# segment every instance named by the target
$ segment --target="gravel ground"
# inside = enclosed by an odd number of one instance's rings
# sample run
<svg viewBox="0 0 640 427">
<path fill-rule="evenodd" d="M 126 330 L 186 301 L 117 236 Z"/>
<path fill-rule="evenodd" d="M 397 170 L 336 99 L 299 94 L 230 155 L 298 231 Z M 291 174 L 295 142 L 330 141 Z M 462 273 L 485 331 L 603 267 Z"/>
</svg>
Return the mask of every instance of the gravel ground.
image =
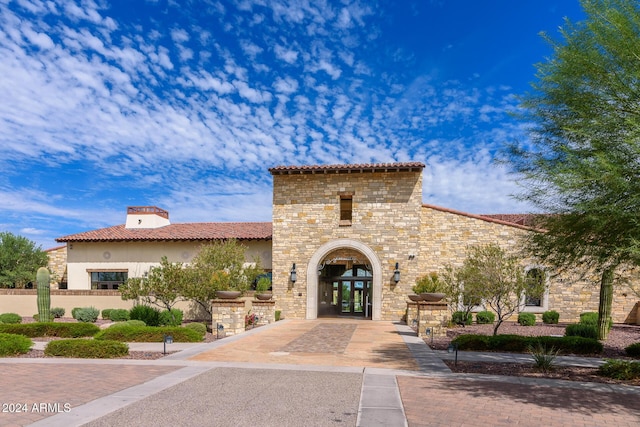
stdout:
<svg viewBox="0 0 640 427">
<path fill-rule="evenodd" d="M 612 328 L 607 339 L 604 343 L 604 352 L 598 357 L 611 358 L 626 358 L 624 349 L 629 345 L 640 341 L 640 326 L 634 325 L 616 324 Z M 537 324 L 533 326 L 522 326 L 515 322 L 505 322 L 498 328 L 498 334 L 513 334 L 527 336 L 563 336 L 567 324 L 548 325 L 544 324 Z M 493 325 L 478 325 L 475 324 L 463 327 L 450 328 L 447 332 L 447 337 L 434 337 L 433 341 L 425 338 L 425 342 L 433 349 L 446 350 L 452 339 L 461 334 L 474 334 L 493 335 Z"/>
</svg>

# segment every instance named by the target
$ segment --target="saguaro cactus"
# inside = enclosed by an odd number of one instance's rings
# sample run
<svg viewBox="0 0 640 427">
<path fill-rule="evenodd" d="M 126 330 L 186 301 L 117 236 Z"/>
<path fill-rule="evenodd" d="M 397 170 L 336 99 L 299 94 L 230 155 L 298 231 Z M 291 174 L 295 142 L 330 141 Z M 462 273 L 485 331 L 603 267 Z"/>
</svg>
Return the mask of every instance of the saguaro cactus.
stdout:
<svg viewBox="0 0 640 427">
<path fill-rule="evenodd" d="M 38 317 L 40 322 L 47 322 L 51 320 L 50 311 L 50 273 L 46 267 L 40 267 L 37 271 L 37 295 Z"/>
</svg>

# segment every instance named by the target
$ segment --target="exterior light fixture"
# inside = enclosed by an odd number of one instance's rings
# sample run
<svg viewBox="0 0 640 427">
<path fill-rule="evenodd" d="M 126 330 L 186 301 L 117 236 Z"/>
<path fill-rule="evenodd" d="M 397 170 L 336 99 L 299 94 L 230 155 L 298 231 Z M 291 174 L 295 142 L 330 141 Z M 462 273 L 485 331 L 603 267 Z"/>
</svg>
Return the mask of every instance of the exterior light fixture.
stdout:
<svg viewBox="0 0 640 427">
<path fill-rule="evenodd" d="M 400 277 L 399 264 L 397 261 L 395 264 L 395 269 L 393 274 L 393 279 L 396 284 L 400 281 Z"/>
<path fill-rule="evenodd" d="M 295 283 L 297 279 L 296 263 L 293 263 L 292 268 L 290 272 L 290 281 L 293 283 Z"/>
<path fill-rule="evenodd" d="M 163 354 L 167 355 L 166 349 L 166 345 L 168 344 L 172 344 L 173 342 L 173 336 L 164 334 L 164 338 L 163 340 L 164 344 L 164 347 Z"/>
</svg>

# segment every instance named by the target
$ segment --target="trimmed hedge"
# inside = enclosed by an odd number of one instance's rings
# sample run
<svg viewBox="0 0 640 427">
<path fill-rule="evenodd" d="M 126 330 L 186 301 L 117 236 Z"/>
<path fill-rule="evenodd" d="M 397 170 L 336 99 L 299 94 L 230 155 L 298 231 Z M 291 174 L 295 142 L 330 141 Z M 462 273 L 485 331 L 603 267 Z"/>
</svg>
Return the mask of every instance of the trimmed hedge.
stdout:
<svg viewBox="0 0 640 427">
<path fill-rule="evenodd" d="M 104 340 L 98 341 L 91 339 L 69 339 L 65 340 L 50 341 L 47 345 L 44 352 L 47 356 L 69 357 L 82 358 L 115 358 L 128 355 L 129 348 L 127 344 L 118 341 Z"/>
<path fill-rule="evenodd" d="M 117 322 L 127 321 L 130 319 L 129 310 L 125 309 L 113 309 L 109 311 L 110 320 Z"/>
<path fill-rule="evenodd" d="M 185 328 L 193 330 L 199 333 L 204 338 L 207 332 L 207 328 L 205 324 L 201 323 L 195 322 L 193 323 L 189 323 L 184 326 Z"/>
<path fill-rule="evenodd" d="M 89 337 L 94 335 L 100 331 L 99 327 L 90 323 L 63 323 L 42 322 L 38 323 L 18 324 L 0 324 L 0 333 L 20 334 L 29 337 L 55 337 L 68 338 Z"/>
<path fill-rule="evenodd" d="M 479 324 L 492 324 L 495 320 L 495 315 L 493 312 L 487 311 L 481 311 L 476 314 L 476 322 Z"/>
<path fill-rule="evenodd" d="M 160 313 L 159 322 L 159 326 L 172 326 L 176 327 L 182 325 L 183 315 L 183 311 L 175 308 L 170 311 L 169 310 L 165 310 Z"/>
<path fill-rule="evenodd" d="M 101 312 L 101 317 L 105 320 L 111 320 L 110 314 L 113 309 L 109 308 L 105 309 L 104 308 Z"/>
<path fill-rule="evenodd" d="M 465 320 L 465 312 L 461 311 L 457 311 L 452 314 L 452 321 L 454 324 L 463 325 L 461 324 L 467 325 L 471 325 L 473 319 L 471 313 L 467 314 Z"/>
<path fill-rule="evenodd" d="M 603 376 L 620 380 L 631 380 L 640 378 L 640 362 L 620 360 L 616 360 L 608 359 L 598 370 L 598 374 Z"/>
<path fill-rule="evenodd" d="M 135 305 L 130 311 L 130 319 L 135 320 L 140 320 L 144 321 L 146 325 L 151 326 L 160 326 L 160 311 L 156 308 L 144 305 Z"/>
<path fill-rule="evenodd" d="M 3 313 L 5 314 L 0 314 L 0 323 L 9 324 L 18 324 L 22 322 L 22 317 L 19 315 L 15 313 Z"/>
<path fill-rule="evenodd" d="M 171 335 L 174 342 L 200 342 L 204 338 L 201 334 L 191 329 L 180 327 L 162 327 L 118 325 L 118 327 L 110 327 L 99 332 L 94 338 L 97 340 L 112 340 L 124 342 L 164 342 L 164 335 Z"/>
<path fill-rule="evenodd" d="M 518 335 L 498 335 L 494 336 L 470 334 L 462 334 L 451 341 L 456 344 L 460 350 L 475 351 L 479 351 L 514 352 L 523 353 L 527 352 L 530 346 L 542 345 L 548 348 L 553 347 L 566 354 L 578 354 L 582 355 L 591 354 L 600 354 L 603 349 L 603 345 L 598 340 L 574 336 L 568 337 L 554 337 L 546 336 L 530 337 Z"/>
<path fill-rule="evenodd" d="M 587 323 L 579 323 L 577 324 L 571 324 L 566 326 L 565 332 L 565 336 L 575 336 L 589 338 L 593 339 L 597 339 L 598 335 L 597 327 L 593 324 Z"/>
<path fill-rule="evenodd" d="M 640 358 L 640 342 L 638 342 L 630 345 L 625 348 L 625 351 L 628 356 L 636 358 Z"/>
<path fill-rule="evenodd" d="M 29 351 L 33 344 L 32 340 L 22 335 L 13 334 L 5 333 L 0 333 L 0 357 L 15 356 L 15 355 L 27 353 Z"/>
<path fill-rule="evenodd" d="M 542 319 L 543 323 L 548 324 L 558 324 L 559 322 L 559 314 L 557 311 L 553 310 L 548 310 L 550 311 L 545 311 L 542 316 Z"/>
<path fill-rule="evenodd" d="M 598 313 L 596 312 L 584 312 L 580 314 L 580 318 L 579 323 L 582 324 L 597 326 L 598 320 Z"/>
<path fill-rule="evenodd" d="M 522 312 L 517 315 L 519 316 L 518 317 L 517 322 L 522 326 L 534 326 L 536 322 L 536 318 L 534 314 L 526 312 Z"/>
</svg>

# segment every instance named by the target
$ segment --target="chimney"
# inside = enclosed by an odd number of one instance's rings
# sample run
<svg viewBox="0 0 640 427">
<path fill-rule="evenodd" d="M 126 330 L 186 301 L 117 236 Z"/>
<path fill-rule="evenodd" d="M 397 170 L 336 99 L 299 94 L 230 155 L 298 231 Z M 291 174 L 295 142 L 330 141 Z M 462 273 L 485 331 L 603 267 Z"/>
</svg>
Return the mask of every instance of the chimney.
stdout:
<svg viewBox="0 0 640 427">
<path fill-rule="evenodd" d="M 153 206 L 131 206 L 127 208 L 127 215 L 125 228 L 130 229 L 141 229 L 158 228 L 170 225 L 169 216 L 168 212 L 160 208 Z"/>
</svg>

